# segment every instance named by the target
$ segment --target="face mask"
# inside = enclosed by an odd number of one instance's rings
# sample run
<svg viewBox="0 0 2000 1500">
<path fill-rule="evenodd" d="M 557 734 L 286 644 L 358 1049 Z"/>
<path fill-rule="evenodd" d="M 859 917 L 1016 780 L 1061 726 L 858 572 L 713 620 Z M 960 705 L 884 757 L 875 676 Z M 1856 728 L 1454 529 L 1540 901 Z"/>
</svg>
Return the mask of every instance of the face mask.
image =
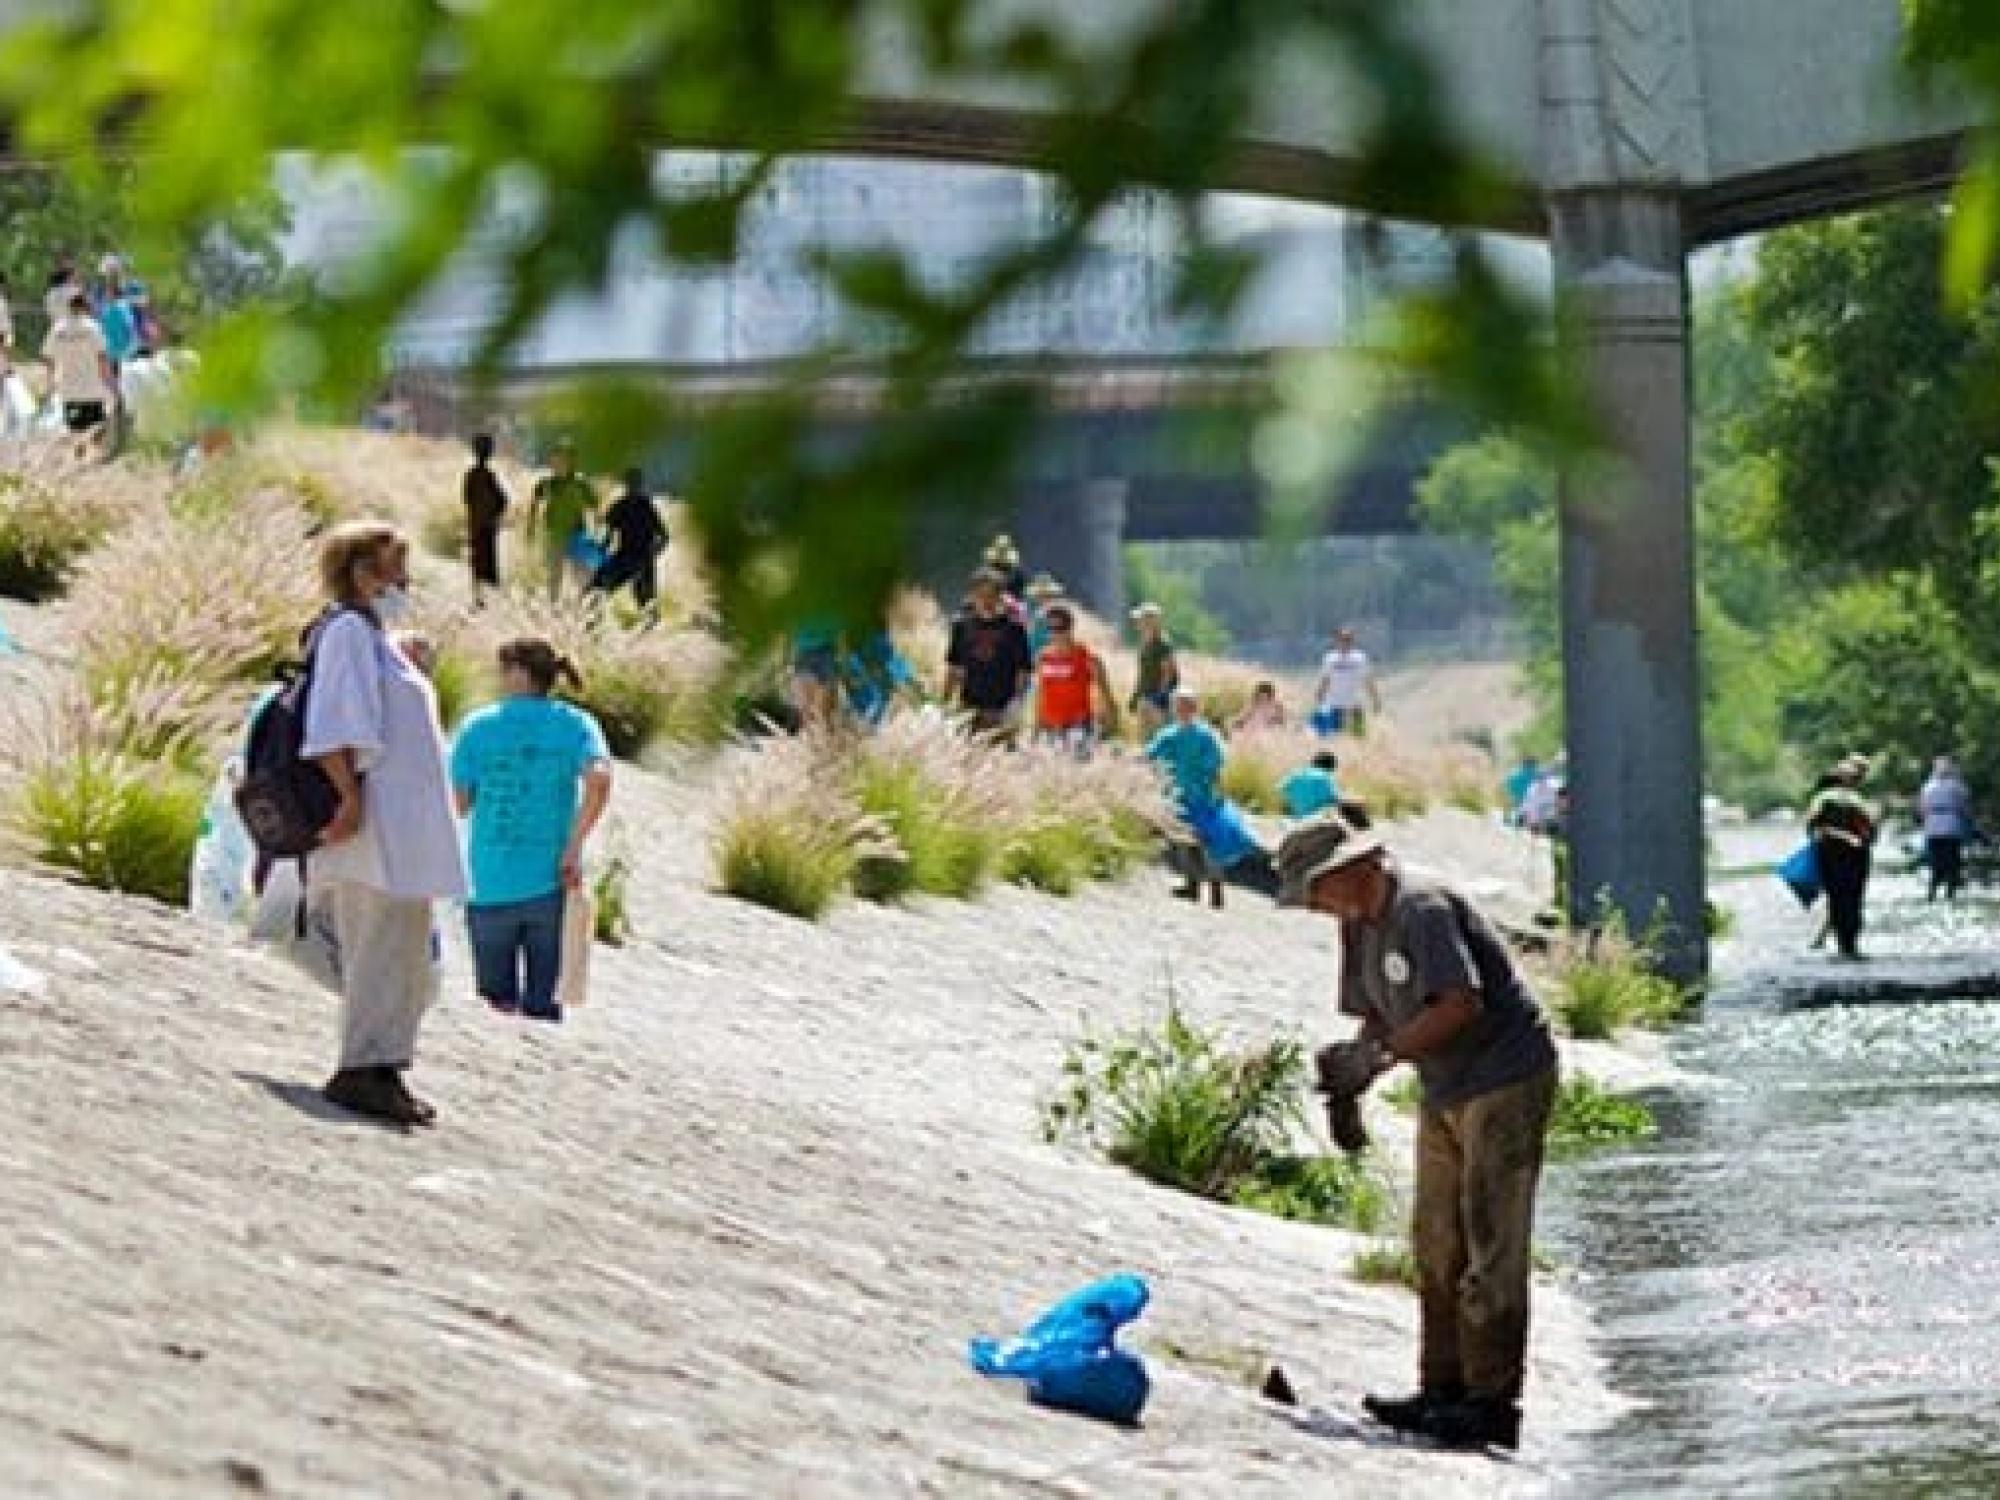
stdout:
<svg viewBox="0 0 2000 1500">
<path fill-rule="evenodd" d="M 407 588 L 402 585 L 393 585 L 375 599 L 373 607 L 377 616 L 384 625 L 393 625 L 407 618 L 410 608 L 410 600 Z"/>
</svg>

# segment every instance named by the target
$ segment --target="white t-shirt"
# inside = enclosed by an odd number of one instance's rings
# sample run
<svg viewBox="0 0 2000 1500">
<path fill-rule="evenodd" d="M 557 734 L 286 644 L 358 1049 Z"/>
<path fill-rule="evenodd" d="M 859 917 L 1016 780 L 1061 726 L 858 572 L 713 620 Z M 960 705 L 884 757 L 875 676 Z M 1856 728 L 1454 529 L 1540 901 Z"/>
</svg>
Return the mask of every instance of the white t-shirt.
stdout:
<svg viewBox="0 0 2000 1500">
<path fill-rule="evenodd" d="M 352 750 L 363 773 L 364 824 L 358 837 L 312 854 L 306 876 L 313 887 L 351 882 L 369 886 L 393 898 L 463 898 L 468 885 L 432 688 L 378 628 L 357 613 L 346 612 L 324 626 L 314 656 L 303 753 L 311 758 L 338 750 Z"/>
<path fill-rule="evenodd" d="M 43 347 L 43 356 L 50 366 L 52 387 L 58 399 L 66 403 L 110 403 L 111 392 L 104 373 L 107 345 L 94 319 L 70 313 L 50 329 Z"/>
<path fill-rule="evenodd" d="M 1370 675 L 1369 660 L 1365 652 L 1357 648 L 1329 650 L 1325 655 L 1322 664 L 1320 705 L 1325 708 L 1348 710 L 1360 707 Z"/>
</svg>

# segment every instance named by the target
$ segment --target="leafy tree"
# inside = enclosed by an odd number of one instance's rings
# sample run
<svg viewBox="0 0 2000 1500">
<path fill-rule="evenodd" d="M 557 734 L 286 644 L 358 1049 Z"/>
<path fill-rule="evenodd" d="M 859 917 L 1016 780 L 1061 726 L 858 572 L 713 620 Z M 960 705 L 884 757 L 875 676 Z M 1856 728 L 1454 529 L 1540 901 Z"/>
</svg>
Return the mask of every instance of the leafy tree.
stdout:
<svg viewBox="0 0 2000 1500">
<path fill-rule="evenodd" d="M 1146 600 L 1160 604 L 1175 640 L 1182 646 L 1200 653 L 1225 654 L 1232 644 L 1231 633 L 1224 621 L 1205 605 L 1199 577 L 1173 567 L 1140 545 L 1128 545 L 1123 552 L 1124 587 L 1127 598 L 1135 603 Z"/>
<path fill-rule="evenodd" d="M 1376 106 L 1337 185 L 1350 202 L 1376 213 L 1442 222 L 1476 221 L 1494 209 L 1501 189 L 1462 134 L 1400 7 L 1305 0 L 1191 0 L 1149 7 L 1005 7 L 978 0 L 679 0 L 261 1 L 247 20 L 204 0 L 76 0 L 15 24 L 0 52 L 0 90 L 25 150 L 88 162 L 109 136 L 138 141 L 147 151 L 136 199 L 145 227 L 167 239 L 223 219 L 260 188 L 274 152 L 366 161 L 399 210 L 378 251 L 307 310 L 241 317 L 211 343 L 204 373 L 241 404 L 279 384 L 352 400 L 378 381 L 383 335 L 490 223 L 494 203 L 527 192 L 536 210 L 497 235 L 502 306 L 480 353 L 489 371 L 560 297 L 599 290 L 634 233 L 679 264 L 717 264 L 734 254 L 743 211 L 779 158 L 868 132 L 872 62 L 892 54 L 907 77 L 966 98 L 1041 100 L 1047 107 L 1019 126 L 1023 158 L 1061 183 L 1060 210 L 1045 230 L 938 286 L 893 252 L 819 255 L 817 269 L 869 338 L 802 361 L 794 389 L 759 406 L 690 414 L 658 392 L 626 384 L 582 393 L 569 412 L 590 465 L 611 468 L 680 430 L 698 446 L 688 498 L 714 567 L 725 617 L 756 635 L 803 614 L 858 614 L 881 603 L 899 578 L 917 507 L 973 503 L 1009 471 L 1034 408 L 1026 390 L 1000 388 L 975 401 L 937 400 L 938 382 L 989 318 L 1028 288 L 1064 274 L 1088 245 L 1096 223 L 1136 189 L 1162 194 L 1194 242 L 1176 291 L 1189 312 L 1225 312 L 1255 270 L 1205 239 L 1202 195 L 1238 156 L 1273 79 L 1343 91 L 1368 86 Z M 1575 430 L 1534 310 L 1467 243 L 1452 286 L 1412 308 L 1402 354 L 1439 386 L 1508 418 Z M 863 356 L 886 377 L 876 440 L 834 455 L 810 445 L 816 376 Z M 742 153 L 729 180 L 696 189 L 667 179 L 656 154 L 667 145 L 718 145 Z"/>
</svg>

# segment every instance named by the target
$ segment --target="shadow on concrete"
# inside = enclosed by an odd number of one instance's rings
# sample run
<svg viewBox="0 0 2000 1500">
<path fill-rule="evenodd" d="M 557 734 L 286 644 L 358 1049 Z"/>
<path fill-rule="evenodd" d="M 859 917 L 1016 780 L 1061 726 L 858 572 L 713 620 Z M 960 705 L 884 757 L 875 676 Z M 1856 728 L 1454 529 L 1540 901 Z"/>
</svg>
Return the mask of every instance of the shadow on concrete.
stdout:
<svg viewBox="0 0 2000 1500">
<path fill-rule="evenodd" d="M 410 1128 L 399 1123 L 354 1113 L 326 1100 L 318 1086 L 300 1082 L 276 1079 L 262 1074 L 239 1071 L 234 1075 L 239 1081 L 256 1087 L 280 1102 L 322 1123 L 376 1129 L 407 1135 Z"/>
</svg>

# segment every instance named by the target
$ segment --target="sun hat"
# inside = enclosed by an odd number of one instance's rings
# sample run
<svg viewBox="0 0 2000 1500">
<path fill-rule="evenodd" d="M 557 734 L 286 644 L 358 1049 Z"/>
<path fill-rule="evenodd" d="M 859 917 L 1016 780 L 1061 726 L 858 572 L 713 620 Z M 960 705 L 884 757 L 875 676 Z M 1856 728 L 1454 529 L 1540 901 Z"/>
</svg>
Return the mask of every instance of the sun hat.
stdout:
<svg viewBox="0 0 2000 1500">
<path fill-rule="evenodd" d="M 1277 901 L 1280 906 L 1299 907 L 1306 905 L 1311 888 L 1320 877 L 1382 852 L 1385 847 L 1378 833 L 1355 830 L 1340 814 L 1328 811 L 1303 822 L 1288 832 L 1279 844 L 1275 861 L 1280 883 Z"/>
<path fill-rule="evenodd" d="M 1037 574 L 1026 586 L 1025 592 L 1028 597 L 1036 599 L 1061 597 L 1065 592 L 1064 585 L 1050 573 L 1045 571 Z"/>
</svg>

